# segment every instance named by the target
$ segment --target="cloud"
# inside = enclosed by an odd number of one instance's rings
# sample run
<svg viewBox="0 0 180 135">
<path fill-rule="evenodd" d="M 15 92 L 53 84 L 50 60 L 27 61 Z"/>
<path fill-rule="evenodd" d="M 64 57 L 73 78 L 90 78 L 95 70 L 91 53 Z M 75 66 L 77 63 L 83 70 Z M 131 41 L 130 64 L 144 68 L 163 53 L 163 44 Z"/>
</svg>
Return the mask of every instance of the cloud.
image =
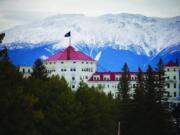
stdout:
<svg viewBox="0 0 180 135">
<path fill-rule="evenodd" d="M 103 14 L 112 13 L 120 13 L 124 12 L 131 13 L 135 13 L 142 14 L 147 16 L 168 17 L 180 15 L 180 9 L 179 11 L 180 4 L 180 0 L 90 0 L 92 1 L 86 0 L 0 0 L 0 31 L 7 28 L 13 27 L 13 26 L 39 20 L 52 15 L 65 13 L 66 14 L 84 14 L 90 16 L 95 16 Z"/>
</svg>

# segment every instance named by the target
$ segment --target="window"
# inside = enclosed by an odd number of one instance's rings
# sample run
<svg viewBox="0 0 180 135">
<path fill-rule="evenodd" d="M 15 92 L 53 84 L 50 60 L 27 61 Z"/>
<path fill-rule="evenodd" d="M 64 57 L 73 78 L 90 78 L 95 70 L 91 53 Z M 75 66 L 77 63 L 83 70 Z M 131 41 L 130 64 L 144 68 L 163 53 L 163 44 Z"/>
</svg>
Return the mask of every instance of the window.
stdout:
<svg viewBox="0 0 180 135">
<path fill-rule="evenodd" d="M 133 84 L 133 88 L 137 87 L 135 86 L 137 85 Z"/>
<path fill-rule="evenodd" d="M 93 64 L 93 62 L 90 63 Z"/>
<path fill-rule="evenodd" d="M 64 62 L 61 62 L 62 65 Z"/>
<path fill-rule="evenodd" d="M 175 98 L 177 94 L 175 93 L 177 92 L 174 92 L 174 96 Z"/>
<path fill-rule="evenodd" d="M 172 77 L 175 79 L 173 80 L 176 80 L 176 76 Z"/>
<path fill-rule="evenodd" d="M 75 77 L 72 77 L 73 82 L 75 79 Z"/>
<path fill-rule="evenodd" d="M 174 83 L 174 88 L 176 88 L 176 83 Z"/>
<path fill-rule="evenodd" d="M 30 69 L 28 69 L 28 73 L 30 73 Z"/>
<path fill-rule="evenodd" d="M 167 71 L 169 71 L 169 68 L 167 68 Z"/>
<path fill-rule="evenodd" d="M 174 73 L 176 71 L 175 67 L 174 69 Z"/>
<path fill-rule="evenodd" d="M 22 72 L 25 73 L 25 69 L 23 67 Z"/>
<path fill-rule="evenodd" d="M 51 64 L 51 62 L 48 63 Z"/>
<path fill-rule="evenodd" d="M 168 75 L 167 79 L 169 80 L 170 77 Z"/>
<path fill-rule="evenodd" d="M 73 61 L 74 64 L 77 62 Z"/>
<path fill-rule="evenodd" d="M 84 77 L 87 79 L 88 79 L 88 76 Z"/>
<path fill-rule="evenodd" d="M 85 63 L 88 64 L 88 62 Z"/>
<path fill-rule="evenodd" d="M 84 62 L 81 63 L 84 64 Z"/>
<path fill-rule="evenodd" d="M 170 84 L 167 84 L 167 88 L 170 88 Z"/>
<path fill-rule="evenodd" d="M 75 88 L 75 85 L 72 85 L 72 88 Z"/>
</svg>

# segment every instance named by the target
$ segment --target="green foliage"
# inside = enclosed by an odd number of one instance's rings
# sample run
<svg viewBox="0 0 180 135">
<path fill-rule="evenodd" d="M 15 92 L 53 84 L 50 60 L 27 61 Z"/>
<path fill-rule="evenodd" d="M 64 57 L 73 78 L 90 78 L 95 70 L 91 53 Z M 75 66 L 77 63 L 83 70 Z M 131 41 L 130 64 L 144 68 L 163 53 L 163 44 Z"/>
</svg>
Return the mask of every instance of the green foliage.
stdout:
<svg viewBox="0 0 180 135">
<path fill-rule="evenodd" d="M 118 123 L 120 120 L 121 126 L 121 133 L 125 135 L 127 135 L 131 133 L 130 130 L 126 130 L 131 126 L 131 122 L 130 124 L 132 113 L 131 112 L 133 106 L 132 101 L 130 97 L 131 97 L 129 91 L 130 93 L 130 78 L 129 69 L 127 63 L 125 63 L 122 69 L 122 75 L 120 79 L 119 84 L 118 91 L 119 89 L 119 95 L 117 107 L 118 107 L 117 111 L 118 119 Z"/>
<path fill-rule="evenodd" d="M 121 124 L 121 135 L 172 135 L 173 133 L 172 123 L 169 112 L 163 107 L 162 99 L 162 95 L 158 92 L 164 88 L 159 86 L 159 84 L 163 86 L 163 81 L 157 75 L 149 65 L 147 72 L 144 73 L 139 69 L 137 84 L 135 91 L 134 99 L 132 99 L 129 93 L 129 78 L 130 80 L 128 65 L 126 63 L 123 67 L 123 72 L 122 77 L 119 83 L 119 89 L 120 97 L 113 99 L 111 92 L 107 95 L 102 91 L 103 87 L 100 86 L 96 87 L 88 87 L 88 85 L 80 81 L 79 87 L 77 91 L 72 91 L 65 79 L 58 76 L 53 76 L 47 79 L 46 69 L 43 66 L 42 61 L 38 60 L 35 62 L 33 76 L 29 78 L 23 78 L 16 67 L 8 60 L 0 61 L 0 134 L 5 135 L 81 135 L 109 135 L 116 134 L 119 120 Z M 160 75 L 161 71 L 162 64 L 159 64 L 158 70 Z M 179 113 L 176 110 L 174 114 Z M 161 77 L 163 78 L 163 73 Z M 157 81 L 162 81 L 161 83 Z"/>
<path fill-rule="evenodd" d="M 119 93 L 119 97 L 121 100 L 127 102 L 125 101 L 129 100 L 130 96 L 129 93 L 130 89 L 129 84 L 130 78 L 129 69 L 127 63 L 125 63 L 122 69 L 123 73 L 122 71 L 122 77 L 121 75 L 120 81 L 118 86 L 119 90 L 118 88 Z"/>
<path fill-rule="evenodd" d="M 43 64 L 43 61 L 41 59 L 37 59 L 34 64 L 33 67 L 33 71 L 31 75 L 32 77 L 45 80 L 46 79 L 47 79 L 48 74 L 46 68 Z"/>
<path fill-rule="evenodd" d="M 157 65 L 157 79 L 156 77 L 157 81 L 156 80 L 157 84 L 156 82 L 157 88 L 157 98 L 158 102 L 162 102 L 166 101 L 168 97 L 167 98 L 167 93 L 165 89 L 165 77 L 164 64 L 162 59 L 160 59 Z"/>
<path fill-rule="evenodd" d="M 0 36 L 0 42 L 1 44 L 5 36 L 5 33 L 1 33 Z"/>
<path fill-rule="evenodd" d="M 79 88 L 75 94 L 76 95 L 76 99 L 79 105 L 81 112 L 81 121 L 79 127 L 81 129 L 79 133 L 79 135 L 98 135 L 96 134 L 103 135 L 111 135 L 116 133 L 116 123 L 114 115 L 114 111 L 115 103 L 113 98 L 111 97 L 106 96 L 99 88 L 91 87 L 91 88 L 87 86 L 88 85 L 82 82 L 81 81 Z"/>
<path fill-rule="evenodd" d="M 9 135 L 16 134 L 21 135 L 28 134 L 26 135 L 38 134 L 34 124 L 34 121 L 40 119 L 37 115 L 37 113 L 42 113 L 38 110 L 34 110 L 33 106 L 37 103 L 37 98 L 32 95 L 27 93 L 23 81 L 24 81 L 21 74 L 17 71 L 16 67 L 13 65 L 8 61 L 1 61 L 0 64 L 0 104 L 1 108 L 0 113 L 0 134 L 4 134 Z"/>
</svg>

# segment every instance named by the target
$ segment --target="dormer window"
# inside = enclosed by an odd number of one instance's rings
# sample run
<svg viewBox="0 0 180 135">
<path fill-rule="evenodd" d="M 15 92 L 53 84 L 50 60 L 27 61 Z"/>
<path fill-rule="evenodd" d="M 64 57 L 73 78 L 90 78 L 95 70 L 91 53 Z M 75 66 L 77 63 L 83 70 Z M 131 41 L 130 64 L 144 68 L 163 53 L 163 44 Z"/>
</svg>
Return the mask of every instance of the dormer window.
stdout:
<svg viewBox="0 0 180 135">
<path fill-rule="evenodd" d="M 93 80 L 98 80 L 96 81 L 100 80 L 100 77 L 96 75 L 96 76 L 93 77 Z"/>
<path fill-rule="evenodd" d="M 120 79 L 120 75 L 116 75 L 115 78 L 116 81 L 119 81 Z"/>
<path fill-rule="evenodd" d="M 110 80 L 110 76 L 109 75 L 105 75 L 103 78 L 104 81 L 109 81 Z"/>
</svg>

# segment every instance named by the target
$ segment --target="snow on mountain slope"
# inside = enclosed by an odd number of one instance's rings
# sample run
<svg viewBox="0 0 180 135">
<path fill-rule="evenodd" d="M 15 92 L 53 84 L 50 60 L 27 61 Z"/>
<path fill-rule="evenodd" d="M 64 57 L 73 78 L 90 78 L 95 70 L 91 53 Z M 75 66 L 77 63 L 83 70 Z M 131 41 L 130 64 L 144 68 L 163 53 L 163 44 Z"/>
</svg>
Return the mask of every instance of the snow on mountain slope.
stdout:
<svg viewBox="0 0 180 135">
<path fill-rule="evenodd" d="M 96 17 L 88 17 L 83 15 L 73 14 L 64 14 L 50 17 L 38 22 L 34 22 L 26 25 L 20 26 L 15 27 L 6 31 L 6 36 L 4 42 L 5 43 L 10 46 L 14 43 L 19 43 L 16 48 L 23 48 L 24 46 L 33 48 L 35 44 L 36 45 L 41 45 L 44 43 L 54 43 L 52 47 L 54 49 L 58 49 L 66 47 L 68 43 L 68 39 L 64 38 L 64 34 L 70 30 L 72 31 L 72 43 L 78 48 L 78 44 L 86 44 L 89 48 L 93 48 L 110 47 L 115 49 L 128 50 L 133 51 L 140 55 L 140 54 L 144 54 L 148 56 L 153 56 L 157 54 L 162 50 L 172 45 L 180 43 L 180 17 L 166 18 L 161 18 L 147 17 L 142 15 L 121 13 L 123 14 L 109 14 Z"/>
</svg>

